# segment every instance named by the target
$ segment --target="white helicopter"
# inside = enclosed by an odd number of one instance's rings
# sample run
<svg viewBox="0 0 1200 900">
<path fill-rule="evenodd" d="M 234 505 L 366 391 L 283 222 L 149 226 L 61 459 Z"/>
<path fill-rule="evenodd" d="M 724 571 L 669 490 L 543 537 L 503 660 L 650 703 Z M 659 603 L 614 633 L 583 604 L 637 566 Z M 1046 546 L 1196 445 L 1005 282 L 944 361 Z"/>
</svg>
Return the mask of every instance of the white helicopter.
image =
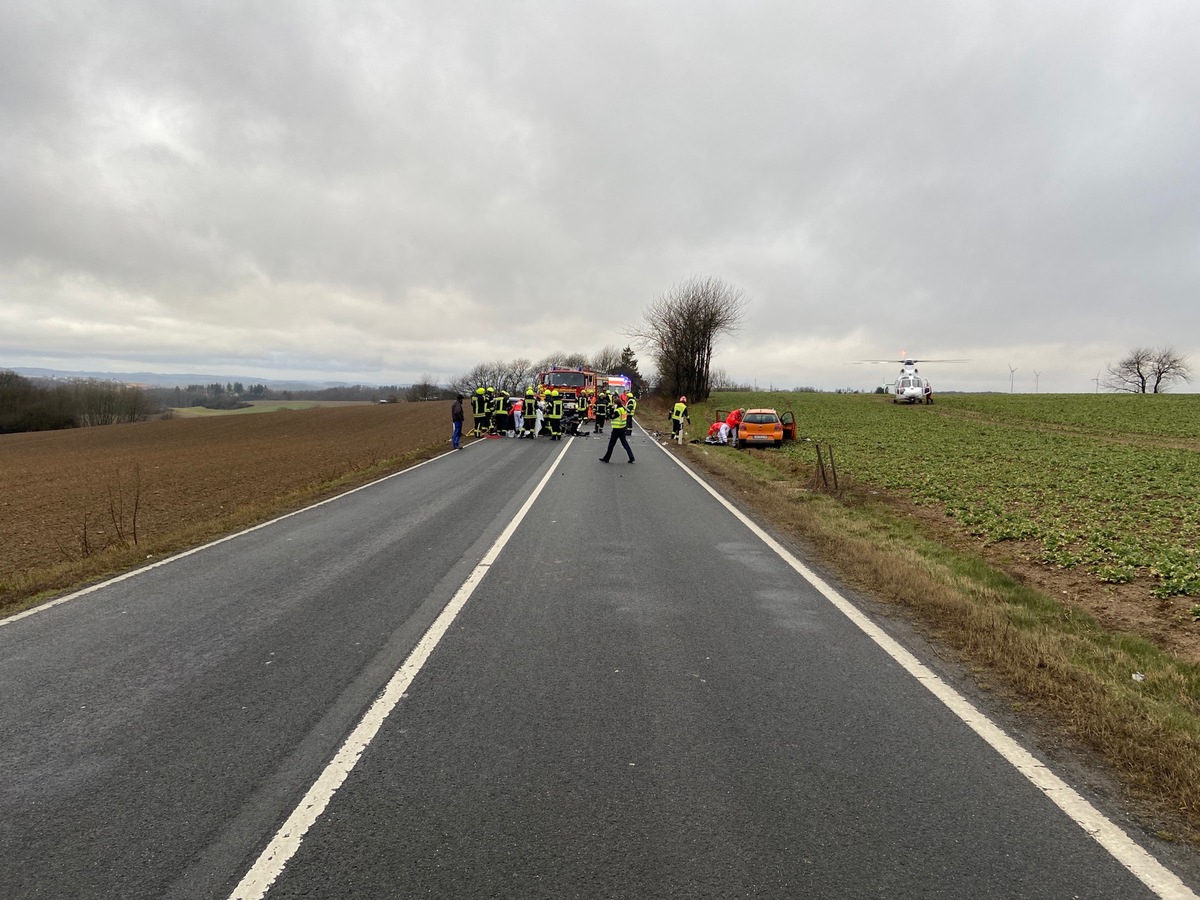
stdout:
<svg viewBox="0 0 1200 900">
<path fill-rule="evenodd" d="M 902 350 L 900 360 L 868 360 L 863 362 L 874 363 L 899 363 L 901 367 L 897 380 L 890 385 L 893 403 L 901 403 L 914 404 L 918 403 L 933 404 L 933 392 L 930 380 L 918 373 L 917 362 L 961 363 L 970 361 L 963 359 L 954 359 L 920 360 L 906 356 Z"/>
</svg>

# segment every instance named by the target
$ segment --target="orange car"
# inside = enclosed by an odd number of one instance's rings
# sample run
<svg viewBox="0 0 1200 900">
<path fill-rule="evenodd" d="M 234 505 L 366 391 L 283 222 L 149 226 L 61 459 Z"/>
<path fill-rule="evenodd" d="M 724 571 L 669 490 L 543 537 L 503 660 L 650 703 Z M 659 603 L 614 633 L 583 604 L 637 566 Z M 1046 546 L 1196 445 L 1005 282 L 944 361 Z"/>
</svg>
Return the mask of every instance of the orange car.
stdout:
<svg viewBox="0 0 1200 900">
<path fill-rule="evenodd" d="M 783 442 L 783 425 L 777 412 L 773 409 L 748 409 L 737 428 L 737 441 L 739 446 L 769 444 L 775 446 L 781 446 Z"/>
</svg>

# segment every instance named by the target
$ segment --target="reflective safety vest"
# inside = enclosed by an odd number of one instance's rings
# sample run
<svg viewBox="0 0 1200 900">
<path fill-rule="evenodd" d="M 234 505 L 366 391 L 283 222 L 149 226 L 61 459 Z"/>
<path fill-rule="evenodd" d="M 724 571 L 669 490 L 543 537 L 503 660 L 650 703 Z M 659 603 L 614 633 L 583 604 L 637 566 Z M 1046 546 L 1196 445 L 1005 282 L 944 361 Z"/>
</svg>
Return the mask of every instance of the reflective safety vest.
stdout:
<svg viewBox="0 0 1200 900">
<path fill-rule="evenodd" d="M 636 398 L 630 396 L 626 404 L 628 413 L 631 418 L 635 416 L 637 404 Z"/>
<path fill-rule="evenodd" d="M 677 402 L 674 406 L 671 416 L 672 421 L 680 422 L 686 416 L 687 406 L 681 402 Z"/>
<path fill-rule="evenodd" d="M 558 419 L 563 417 L 563 403 L 561 395 L 560 397 L 552 397 L 548 414 L 549 418 L 553 418 Z"/>
<path fill-rule="evenodd" d="M 628 426 L 628 414 L 625 407 L 618 405 L 613 412 L 612 423 L 613 433 L 625 430 Z"/>
</svg>

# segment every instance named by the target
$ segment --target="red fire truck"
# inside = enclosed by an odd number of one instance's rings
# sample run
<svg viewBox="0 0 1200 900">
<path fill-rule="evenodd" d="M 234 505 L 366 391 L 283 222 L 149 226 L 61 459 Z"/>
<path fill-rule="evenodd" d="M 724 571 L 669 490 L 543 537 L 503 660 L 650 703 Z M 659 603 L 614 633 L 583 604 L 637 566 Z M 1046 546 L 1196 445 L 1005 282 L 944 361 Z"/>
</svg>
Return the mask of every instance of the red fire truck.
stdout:
<svg viewBox="0 0 1200 900">
<path fill-rule="evenodd" d="M 603 379 L 595 371 L 585 367 L 572 368 L 555 366 L 546 371 L 538 374 L 538 385 L 546 391 L 558 390 L 563 403 L 564 412 L 573 412 L 580 404 L 579 398 L 585 390 L 595 391 L 598 380 Z"/>
</svg>

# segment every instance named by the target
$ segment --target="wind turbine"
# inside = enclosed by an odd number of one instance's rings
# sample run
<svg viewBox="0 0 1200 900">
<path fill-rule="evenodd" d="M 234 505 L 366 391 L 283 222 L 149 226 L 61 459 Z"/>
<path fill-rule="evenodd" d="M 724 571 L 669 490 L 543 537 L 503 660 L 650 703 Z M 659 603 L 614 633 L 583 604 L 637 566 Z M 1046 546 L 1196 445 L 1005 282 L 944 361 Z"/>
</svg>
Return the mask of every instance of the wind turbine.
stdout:
<svg viewBox="0 0 1200 900">
<path fill-rule="evenodd" d="M 1037 370 L 1033 370 L 1035 377 L 1035 393 L 1039 392 L 1038 384 L 1039 385 L 1040 374 Z"/>
<path fill-rule="evenodd" d="M 1095 377 L 1092 380 L 1096 386 L 1095 393 L 1098 394 L 1099 385 L 1100 381 L 1100 370 L 1098 370 Z"/>
<path fill-rule="evenodd" d="M 1014 374 L 1017 369 L 1009 364 L 1010 374 L 1010 393 L 1013 393 Z"/>
</svg>

